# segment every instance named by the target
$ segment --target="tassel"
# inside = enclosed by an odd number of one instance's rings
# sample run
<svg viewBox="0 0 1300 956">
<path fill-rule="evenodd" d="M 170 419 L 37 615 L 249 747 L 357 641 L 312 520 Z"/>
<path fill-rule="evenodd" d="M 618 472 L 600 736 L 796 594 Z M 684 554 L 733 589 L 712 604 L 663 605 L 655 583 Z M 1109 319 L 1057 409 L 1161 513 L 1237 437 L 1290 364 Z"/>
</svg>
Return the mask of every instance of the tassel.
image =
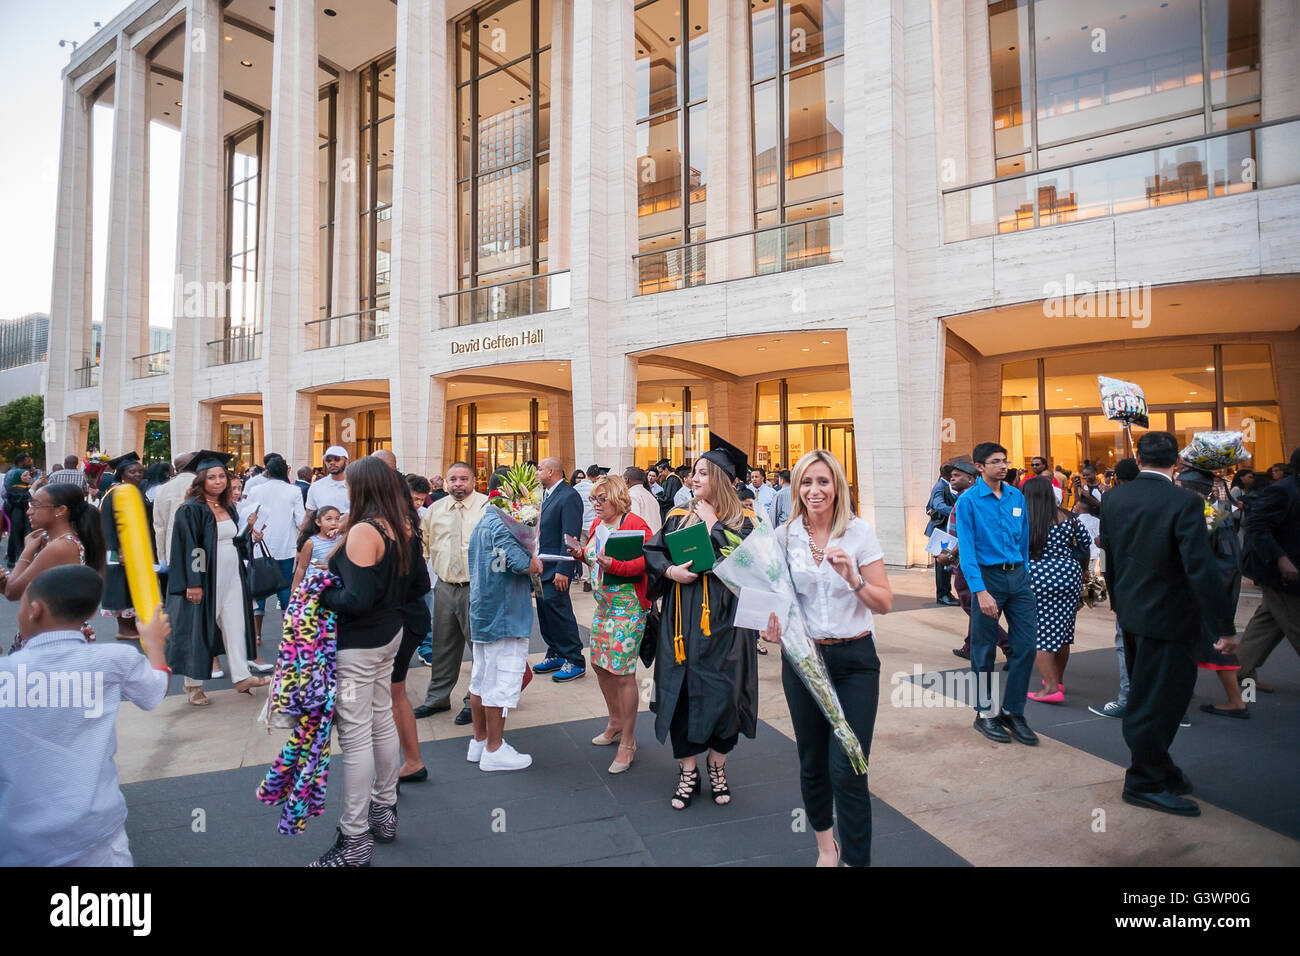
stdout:
<svg viewBox="0 0 1300 956">
<path fill-rule="evenodd" d="M 711 636 L 710 623 L 710 617 L 709 596 L 706 576 L 702 580 L 704 585 L 702 612 L 700 622 L 701 629 L 704 636 Z"/>
<path fill-rule="evenodd" d="M 675 626 L 673 643 L 674 649 L 675 663 L 680 664 L 685 663 L 685 656 L 683 636 L 681 628 L 681 602 L 680 583 L 676 583 L 676 587 L 674 607 L 674 622 Z"/>
</svg>

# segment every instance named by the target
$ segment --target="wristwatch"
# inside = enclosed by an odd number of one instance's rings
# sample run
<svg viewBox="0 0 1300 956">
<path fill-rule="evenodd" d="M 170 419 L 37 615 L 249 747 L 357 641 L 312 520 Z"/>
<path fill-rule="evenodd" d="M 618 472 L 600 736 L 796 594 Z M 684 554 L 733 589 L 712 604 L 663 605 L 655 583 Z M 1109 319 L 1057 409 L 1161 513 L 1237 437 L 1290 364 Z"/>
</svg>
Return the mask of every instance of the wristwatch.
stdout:
<svg viewBox="0 0 1300 956">
<path fill-rule="evenodd" d="M 864 587 L 866 583 L 865 578 L 860 576 L 859 584 L 851 589 L 853 593 L 857 593 Z"/>
</svg>

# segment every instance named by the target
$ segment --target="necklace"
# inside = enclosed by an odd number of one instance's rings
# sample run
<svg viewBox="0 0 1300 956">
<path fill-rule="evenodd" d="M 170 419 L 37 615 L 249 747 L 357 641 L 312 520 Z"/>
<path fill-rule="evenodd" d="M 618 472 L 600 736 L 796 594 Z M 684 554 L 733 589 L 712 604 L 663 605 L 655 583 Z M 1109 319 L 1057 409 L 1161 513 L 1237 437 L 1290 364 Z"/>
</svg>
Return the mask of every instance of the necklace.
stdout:
<svg viewBox="0 0 1300 956">
<path fill-rule="evenodd" d="M 808 536 L 809 547 L 816 563 L 820 565 L 824 559 L 825 555 L 825 550 L 817 546 L 813 538 L 813 532 L 805 516 L 803 519 L 803 525 Z"/>
</svg>

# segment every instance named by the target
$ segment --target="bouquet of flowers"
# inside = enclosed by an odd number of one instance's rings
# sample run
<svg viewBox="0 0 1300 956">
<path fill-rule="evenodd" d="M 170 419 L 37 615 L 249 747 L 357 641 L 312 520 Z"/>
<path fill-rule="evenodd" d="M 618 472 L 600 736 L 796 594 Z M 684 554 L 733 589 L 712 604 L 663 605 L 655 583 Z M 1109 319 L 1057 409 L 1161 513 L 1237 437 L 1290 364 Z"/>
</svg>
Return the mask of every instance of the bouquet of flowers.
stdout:
<svg viewBox="0 0 1300 956">
<path fill-rule="evenodd" d="M 508 473 L 502 477 L 500 486 L 489 494 L 488 504 L 500 508 L 502 519 L 516 540 L 531 554 L 537 555 L 539 535 L 538 527 L 542 498 L 542 490 L 533 465 L 518 464 L 511 467 Z"/>
<path fill-rule="evenodd" d="M 781 645 L 784 654 L 818 704 L 857 774 L 866 774 L 868 763 L 859 741 L 848 723 L 817 646 L 809 636 L 793 581 L 775 531 L 768 522 L 758 521 L 748 536 L 731 549 L 730 553 L 712 568 L 712 573 L 737 595 L 745 587 L 776 593 L 788 606 L 786 621 L 781 633 Z"/>
<path fill-rule="evenodd" d="M 110 460 L 108 453 L 97 450 L 90 450 L 84 458 L 84 471 L 92 489 L 94 488 L 100 476 Z"/>
</svg>

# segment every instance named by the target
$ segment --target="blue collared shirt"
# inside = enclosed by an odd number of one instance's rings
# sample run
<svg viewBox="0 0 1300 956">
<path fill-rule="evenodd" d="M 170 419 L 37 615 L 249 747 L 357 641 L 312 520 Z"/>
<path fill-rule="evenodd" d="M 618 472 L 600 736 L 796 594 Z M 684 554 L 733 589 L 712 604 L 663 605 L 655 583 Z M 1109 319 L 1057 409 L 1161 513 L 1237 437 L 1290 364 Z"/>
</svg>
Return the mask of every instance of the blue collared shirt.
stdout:
<svg viewBox="0 0 1300 956">
<path fill-rule="evenodd" d="M 958 497 L 954 510 L 958 538 L 960 543 L 959 554 L 960 566 L 972 594 L 986 590 L 980 569 L 981 565 L 1027 562 L 1028 558 L 1029 529 L 1026 503 L 1023 494 L 1011 484 L 1002 482 L 1000 499 L 982 478 Z"/>
<path fill-rule="evenodd" d="M 0 866 L 58 866 L 75 859 L 110 840 L 125 821 L 127 813 L 115 763 L 117 711 L 122 700 L 129 700 L 146 711 L 160 705 L 168 688 L 168 673 L 153 668 L 145 656 L 125 645 L 88 644 L 79 630 L 46 632 L 29 639 L 24 649 L 0 659 Z"/>
<path fill-rule="evenodd" d="M 506 525 L 501 510 L 488 504 L 471 534 L 468 546 L 468 562 L 470 578 L 470 638 L 474 643 L 490 643 L 503 638 L 527 638 L 531 632 L 534 616 L 531 581 L 527 573 L 532 557 Z"/>
</svg>

